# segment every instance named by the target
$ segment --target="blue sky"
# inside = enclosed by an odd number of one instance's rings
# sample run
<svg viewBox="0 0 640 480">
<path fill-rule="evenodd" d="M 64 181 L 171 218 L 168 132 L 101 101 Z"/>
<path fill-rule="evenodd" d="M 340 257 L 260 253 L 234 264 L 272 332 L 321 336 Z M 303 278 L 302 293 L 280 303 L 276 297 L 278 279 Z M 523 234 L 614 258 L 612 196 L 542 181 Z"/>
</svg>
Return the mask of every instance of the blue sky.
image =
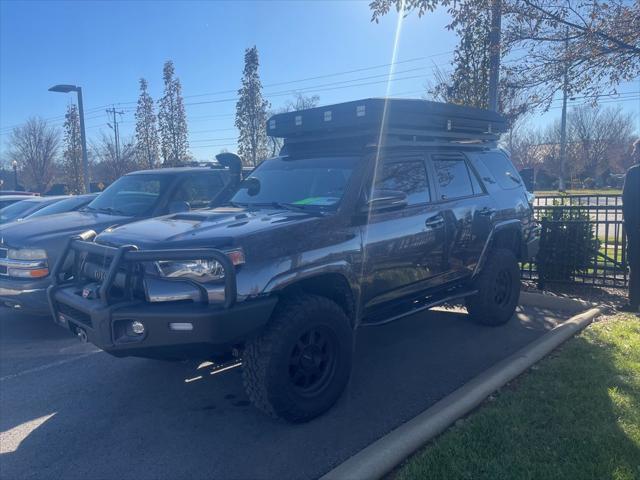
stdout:
<svg viewBox="0 0 640 480">
<path fill-rule="evenodd" d="M 371 23 L 368 1 L 257 1 L 218 2 L 168 1 L 113 2 L 71 1 L 21 2 L 4 0 L 0 4 L 0 145 L 3 157 L 10 128 L 35 114 L 48 119 L 52 125 L 60 125 L 67 104 L 74 96 L 47 92 L 47 88 L 56 83 L 80 84 L 84 91 L 87 132 L 90 140 L 108 132 L 106 108 L 112 104 L 123 110 L 121 133 L 125 138 L 133 132 L 133 112 L 138 93 L 138 79 L 143 76 L 149 81 L 151 94 L 158 99 L 162 91 L 161 76 L 163 61 L 172 58 L 183 87 L 187 111 L 191 151 L 199 159 L 209 158 L 223 148 L 234 149 L 236 132 L 232 125 L 236 92 L 240 84 L 244 49 L 255 44 L 259 48 L 264 93 L 275 108 L 281 106 L 297 91 L 319 95 L 322 104 L 387 94 L 420 97 L 432 76 L 435 65 L 448 70 L 457 37 L 444 28 L 448 20 L 446 13 L 436 12 L 420 19 L 413 14 L 405 19 L 399 39 L 395 72 L 389 85 L 386 81 L 393 52 L 397 14 L 388 15 L 379 24 Z M 640 119 L 640 100 L 621 104 Z M 639 85 L 625 85 L 624 91 L 640 90 Z M 558 115 L 559 110 L 553 109 L 544 119 Z"/>
</svg>

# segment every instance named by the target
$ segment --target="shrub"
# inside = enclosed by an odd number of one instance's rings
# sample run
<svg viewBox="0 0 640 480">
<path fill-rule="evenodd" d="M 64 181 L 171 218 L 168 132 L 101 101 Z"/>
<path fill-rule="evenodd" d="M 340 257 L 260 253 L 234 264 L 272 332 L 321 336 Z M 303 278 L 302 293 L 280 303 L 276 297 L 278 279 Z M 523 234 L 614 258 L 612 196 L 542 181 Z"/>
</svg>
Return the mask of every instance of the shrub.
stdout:
<svg viewBox="0 0 640 480">
<path fill-rule="evenodd" d="M 540 219 L 542 224 L 542 232 L 540 248 L 537 258 L 537 266 L 539 282 L 541 287 L 548 281 L 571 281 L 576 273 L 584 274 L 594 265 L 600 245 L 593 228 L 590 217 L 587 211 L 578 207 L 570 207 L 563 201 L 554 201 L 554 205 L 548 209 Z"/>
</svg>

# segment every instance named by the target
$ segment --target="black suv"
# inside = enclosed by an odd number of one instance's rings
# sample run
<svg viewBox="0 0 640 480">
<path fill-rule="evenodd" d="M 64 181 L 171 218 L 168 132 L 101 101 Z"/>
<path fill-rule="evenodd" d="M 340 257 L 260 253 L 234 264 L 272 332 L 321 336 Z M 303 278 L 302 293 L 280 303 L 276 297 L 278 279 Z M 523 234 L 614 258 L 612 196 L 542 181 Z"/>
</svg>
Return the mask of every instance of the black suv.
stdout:
<svg viewBox="0 0 640 480">
<path fill-rule="evenodd" d="M 147 218 L 214 206 L 238 187 L 241 173 L 241 162 L 237 156 L 224 153 L 218 163 L 211 162 L 208 166 L 190 166 L 149 170 L 133 172 L 118 179 L 88 205 L 77 211 L 26 219 L 22 221 L 0 225 L 0 304 L 38 314 L 49 312 L 46 290 L 50 284 L 50 270 L 62 253 L 69 237 L 91 229 L 99 233 L 108 228 Z"/>
<path fill-rule="evenodd" d="M 519 263 L 535 255 L 539 234 L 532 216 L 531 198 L 505 152 L 494 147 L 504 119 L 491 112 L 418 100 L 371 99 L 277 115 L 268 120 L 268 134 L 286 138 L 280 156 L 264 161 L 242 184 L 226 206 L 133 223 L 95 236 L 93 231 L 71 240 L 64 257 L 57 264 L 49 294 L 54 320 L 113 355 L 159 358 L 206 358 L 234 353 L 243 363 L 245 389 L 254 404 L 266 413 L 291 421 L 304 421 L 323 413 L 338 399 L 350 376 L 355 328 L 385 323 L 446 302 L 464 298 L 471 318 L 485 325 L 501 325 L 511 318 L 518 302 L 520 286 Z"/>
</svg>

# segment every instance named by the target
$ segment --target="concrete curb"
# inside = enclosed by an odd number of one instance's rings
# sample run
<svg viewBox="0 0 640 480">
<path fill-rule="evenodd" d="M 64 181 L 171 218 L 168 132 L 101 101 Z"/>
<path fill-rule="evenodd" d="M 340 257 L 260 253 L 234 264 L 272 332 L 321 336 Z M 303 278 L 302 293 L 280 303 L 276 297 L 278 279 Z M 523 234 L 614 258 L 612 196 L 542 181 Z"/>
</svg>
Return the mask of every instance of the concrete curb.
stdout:
<svg viewBox="0 0 640 480">
<path fill-rule="evenodd" d="M 478 376 L 422 413 L 389 433 L 350 458 L 323 476 L 320 480 L 349 480 L 380 479 L 410 455 L 422 447 L 456 421 L 477 407 L 492 393 L 521 374 L 567 340 L 585 328 L 598 316 L 602 314 L 605 308 L 597 307 L 577 315 L 557 326 L 513 355 L 503 360 Z M 525 300 L 531 300 L 534 307 L 537 299 L 547 305 L 547 301 L 536 298 L 521 299 L 521 303 L 530 303 Z M 537 297 L 547 297 L 539 294 L 531 294 Z M 566 310 L 570 305 L 562 302 Z M 559 297 L 550 297 L 555 300 Z"/>
<path fill-rule="evenodd" d="M 561 310 L 571 312 L 581 312 L 597 306 L 596 304 L 582 300 L 539 293 L 531 292 L 521 292 L 520 297 L 520 304 L 525 305 L 552 310 Z"/>
</svg>

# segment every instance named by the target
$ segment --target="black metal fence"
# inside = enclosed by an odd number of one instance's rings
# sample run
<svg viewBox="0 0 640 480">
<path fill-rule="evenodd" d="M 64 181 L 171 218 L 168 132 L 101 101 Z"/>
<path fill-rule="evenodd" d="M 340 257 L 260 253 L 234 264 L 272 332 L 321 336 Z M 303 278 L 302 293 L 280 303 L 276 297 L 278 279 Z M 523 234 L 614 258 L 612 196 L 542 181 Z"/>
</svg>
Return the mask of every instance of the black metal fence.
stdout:
<svg viewBox="0 0 640 480">
<path fill-rule="evenodd" d="M 623 228 L 622 205 L 621 195 L 595 194 L 593 195 L 545 195 L 537 196 L 534 205 L 535 215 L 542 225 L 541 249 L 536 261 L 522 265 L 522 276 L 526 279 L 536 280 L 542 287 L 547 282 L 571 282 L 602 286 L 623 287 L 628 286 L 628 274 L 626 240 Z"/>
</svg>

